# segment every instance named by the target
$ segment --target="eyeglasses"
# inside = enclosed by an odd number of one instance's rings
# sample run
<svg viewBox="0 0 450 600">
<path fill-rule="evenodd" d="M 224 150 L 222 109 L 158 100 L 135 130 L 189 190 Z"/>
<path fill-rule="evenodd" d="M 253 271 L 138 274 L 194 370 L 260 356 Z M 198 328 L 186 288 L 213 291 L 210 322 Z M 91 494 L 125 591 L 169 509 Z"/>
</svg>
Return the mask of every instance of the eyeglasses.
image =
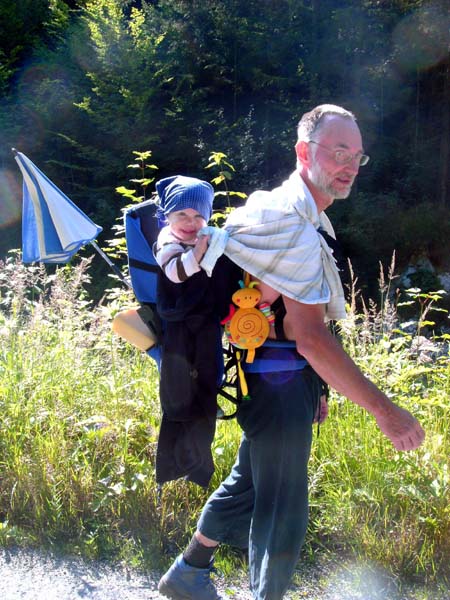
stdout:
<svg viewBox="0 0 450 600">
<path fill-rule="evenodd" d="M 342 165 L 346 165 L 350 163 L 355 159 L 359 162 L 359 166 L 366 166 L 370 159 L 371 158 L 367 155 L 359 152 L 355 154 L 351 154 L 351 153 L 344 149 L 338 149 L 334 150 L 311 139 L 308 143 L 312 143 L 317 145 L 325 149 L 331 153 L 336 163 Z"/>
</svg>

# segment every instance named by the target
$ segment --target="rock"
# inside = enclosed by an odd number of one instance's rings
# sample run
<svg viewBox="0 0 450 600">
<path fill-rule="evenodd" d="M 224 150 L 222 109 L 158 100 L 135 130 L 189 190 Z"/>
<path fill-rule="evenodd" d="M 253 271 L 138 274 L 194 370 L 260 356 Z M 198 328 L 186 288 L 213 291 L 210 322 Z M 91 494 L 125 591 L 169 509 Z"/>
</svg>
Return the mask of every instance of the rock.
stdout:
<svg viewBox="0 0 450 600">
<path fill-rule="evenodd" d="M 444 272 L 437 275 L 439 280 L 441 284 L 442 289 L 443 289 L 448 293 L 450 293 L 450 272 Z"/>
</svg>

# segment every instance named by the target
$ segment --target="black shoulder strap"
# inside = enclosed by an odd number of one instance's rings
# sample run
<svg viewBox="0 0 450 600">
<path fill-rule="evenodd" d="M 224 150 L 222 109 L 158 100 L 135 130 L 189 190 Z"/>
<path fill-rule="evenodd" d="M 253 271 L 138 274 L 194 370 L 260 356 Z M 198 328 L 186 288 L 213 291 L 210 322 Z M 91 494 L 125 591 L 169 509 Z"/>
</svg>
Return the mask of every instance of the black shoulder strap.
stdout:
<svg viewBox="0 0 450 600">
<path fill-rule="evenodd" d="M 340 277 L 342 282 L 344 286 L 348 281 L 348 259 L 344 252 L 342 245 L 338 240 L 334 238 L 329 234 L 320 226 L 317 230 L 320 235 L 324 238 L 328 245 L 333 251 L 333 255 L 336 260 L 338 269 L 340 273 Z"/>
</svg>

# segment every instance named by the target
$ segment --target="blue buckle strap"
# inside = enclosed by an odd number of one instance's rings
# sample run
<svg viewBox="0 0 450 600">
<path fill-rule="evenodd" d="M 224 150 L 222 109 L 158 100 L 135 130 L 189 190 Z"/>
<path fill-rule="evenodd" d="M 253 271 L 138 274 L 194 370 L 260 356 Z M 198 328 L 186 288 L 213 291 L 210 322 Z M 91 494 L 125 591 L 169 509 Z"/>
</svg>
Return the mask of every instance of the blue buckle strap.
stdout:
<svg viewBox="0 0 450 600">
<path fill-rule="evenodd" d="M 281 372 L 303 370 L 308 364 L 307 360 L 299 354 L 296 349 L 296 342 L 287 340 L 283 341 L 268 339 L 262 346 L 256 349 L 254 362 L 250 363 L 243 362 L 242 366 L 245 373 L 256 373 Z"/>
</svg>

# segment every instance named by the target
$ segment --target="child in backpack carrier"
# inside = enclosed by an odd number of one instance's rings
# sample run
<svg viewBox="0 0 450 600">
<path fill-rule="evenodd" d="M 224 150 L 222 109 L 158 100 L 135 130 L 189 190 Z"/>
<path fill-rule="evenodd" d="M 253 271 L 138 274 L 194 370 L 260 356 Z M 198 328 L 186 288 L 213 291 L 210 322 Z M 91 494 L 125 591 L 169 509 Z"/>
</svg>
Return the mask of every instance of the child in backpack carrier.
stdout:
<svg viewBox="0 0 450 600">
<path fill-rule="evenodd" d="M 209 236 L 205 235 L 198 236 L 199 230 L 206 225 L 211 216 L 214 194 L 212 186 L 207 182 L 194 178 L 182 176 L 174 176 L 159 181 L 156 186 L 160 204 L 158 213 L 160 217 L 164 217 L 168 224 L 160 232 L 154 251 L 156 260 L 161 267 L 165 275 L 174 283 L 180 283 L 201 270 L 199 264 L 207 249 Z"/>
<path fill-rule="evenodd" d="M 211 215 L 214 193 L 211 184 L 195 178 L 174 175 L 155 184 L 159 199 L 158 217 L 168 223 L 160 232 L 153 248 L 155 258 L 161 269 L 158 274 L 157 295 L 157 312 L 165 324 L 161 347 L 160 382 L 160 399 L 163 412 L 156 459 L 156 479 L 159 484 L 182 477 L 206 487 L 214 470 L 211 447 L 214 436 L 217 411 L 217 393 L 221 381 L 223 365 L 220 320 L 216 279 L 207 275 L 199 265 L 208 247 L 209 236 L 199 235 L 200 229 L 206 225 Z"/>
</svg>

